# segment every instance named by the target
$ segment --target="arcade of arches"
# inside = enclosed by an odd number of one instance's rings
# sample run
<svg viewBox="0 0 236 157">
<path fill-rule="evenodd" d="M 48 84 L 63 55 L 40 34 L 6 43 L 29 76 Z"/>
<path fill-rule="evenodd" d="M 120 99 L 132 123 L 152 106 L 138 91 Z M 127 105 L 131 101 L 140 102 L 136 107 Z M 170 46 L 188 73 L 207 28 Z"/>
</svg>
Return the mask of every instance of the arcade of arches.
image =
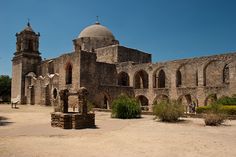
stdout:
<svg viewBox="0 0 236 157">
<path fill-rule="evenodd" d="M 179 66 L 177 66 L 177 70 L 172 72 L 167 68 L 169 67 L 162 66 L 158 68 L 154 69 L 153 68 L 154 72 L 145 69 L 137 70 L 133 75 L 133 82 L 130 81 L 130 76 L 132 79 L 132 73 L 125 72 L 123 71 L 118 74 L 118 86 L 127 86 L 134 87 L 134 90 L 139 89 L 148 89 L 149 93 L 144 93 L 140 95 L 135 96 L 140 103 L 140 105 L 145 107 L 164 100 L 175 99 L 186 106 L 192 103 L 200 106 L 209 104 L 217 98 L 216 95 L 209 97 L 207 93 L 206 96 L 200 97 L 199 96 L 190 94 L 191 93 L 196 93 L 196 88 L 202 88 L 206 90 L 215 89 L 212 91 L 208 91 L 208 93 L 217 93 L 217 91 L 214 91 L 220 89 L 219 86 L 222 87 L 222 85 L 230 85 L 230 68 L 229 63 L 224 62 L 217 60 L 212 60 L 202 65 L 202 70 L 194 63 L 185 63 Z M 174 97 L 170 93 L 170 89 L 168 88 L 172 88 L 174 87 L 177 92 Z M 220 92 L 224 92 L 225 89 L 222 88 Z M 173 73 L 174 75 L 174 81 L 170 81 L 173 79 Z M 149 76 L 153 76 L 151 81 Z M 152 82 L 153 86 L 148 85 Z M 223 95 L 223 93 L 218 93 L 220 95 Z M 186 94 L 180 94 L 184 92 Z"/>
</svg>

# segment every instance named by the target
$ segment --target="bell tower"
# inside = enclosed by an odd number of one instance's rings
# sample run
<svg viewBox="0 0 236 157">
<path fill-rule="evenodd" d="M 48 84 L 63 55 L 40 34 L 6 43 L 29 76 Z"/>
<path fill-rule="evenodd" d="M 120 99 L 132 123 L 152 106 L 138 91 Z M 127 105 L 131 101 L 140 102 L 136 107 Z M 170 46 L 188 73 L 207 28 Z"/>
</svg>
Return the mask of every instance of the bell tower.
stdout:
<svg viewBox="0 0 236 157">
<path fill-rule="evenodd" d="M 25 76 L 30 72 L 32 72 L 37 75 L 38 71 L 37 68 L 41 61 L 41 58 L 39 50 L 39 38 L 40 34 L 38 33 L 36 34 L 33 30 L 29 22 L 28 22 L 26 27 L 20 32 L 16 34 L 16 51 L 14 54 L 12 61 L 12 90 L 11 97 L 13 98 L 17 98 L 15 97 L 20 96 L 20 103 L 24 104 L 26 103 L 25 92 Z"/>
</svg>

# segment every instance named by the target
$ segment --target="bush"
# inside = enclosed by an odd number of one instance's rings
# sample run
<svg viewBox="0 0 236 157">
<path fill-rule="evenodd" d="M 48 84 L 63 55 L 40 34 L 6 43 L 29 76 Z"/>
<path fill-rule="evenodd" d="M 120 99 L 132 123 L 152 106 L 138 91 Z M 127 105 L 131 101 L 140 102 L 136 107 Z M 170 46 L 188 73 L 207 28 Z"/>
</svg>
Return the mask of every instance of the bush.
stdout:
<svg viewBox="0 0 236 157">
<path fill-rule="evenodd" d="M 236 106 L 223 106 L 221 107 L 220 108 L 220 109 L 219 113 L 222 113 L 228 115 L 236 115 Z M 204 114 L 211 112 L 212 110 L 210 104 L 209 106 L 205 106 L 197 107 L 196 112 L 196 113 L 201 114 L 206 113 Z"/>
<path fill-rule="evenodd" d="M 219 103 L 215 102 L 209 105 L 210 110 L 208 110 L 212 113 L 218 114 L 222 113 L 222 111 L 223 105 Z"/>
<path fill-rule="evenodd" d="M 196 108 L 196 113 L 200 114 L 204 113 L 208 113 L 210 109 L 210 106 L 201 106 Z"/>
<path fill-rule="evenodd" d="M 226 114 L 227 115 L 236 115 L 236 106 L 223 106 L 222 109 L 222 113 Z"/>
<path fill-rule="evenodd" d="M 122 95 L 117 98 L 117 99 L 113 101 L 112 106 L 112 115 L 110 115 L 114 118 L 128 119 L 133 118 L 140 118 L 141 116 L 141 108 L 138 102 L 133 98 L 129 98 L 129 97 L 125 95 Z"/>
<path fill-rule="evenodd" d="M 204 119 L 206 125 L 211 126 L 217 126 L 222 124 L 225 120 L 225 116 L 221 114 L 211 113 L 208 114 L 207 113 Z"/>
<path fill-rule="evenodd" d="M 220 125 L 226 120 L 226 116 L 223 113 L 223 107 L 224 107 L 223 105 L 216 102 L 215 102 L 208 106 L 205 106 L 205 112 L 206 114 L 204 118 L 205 124 L 211 126 L 215 126 Z"/>
<path fill-rule="evenodd" d="M 233 97 L 224 96 L 220 98 L 216 101 L 216 103 L 224 105 L 236 105 L 236 97 L 232 96 Z"/>
<path fill-rule="evenodd" d="M 182 115 L 183 117 L 184 111 L 184 106 L 179 103 L 176 101 L 173 100 L 168 102 L 167 101 L 163 101 L 159 103 L 155 103 L 153 108 L 153 112 L 156 117 L 157 119 L 157 117 L 162 121 L 170 122 L 174 122 L 178 120 Z"/>
</svg>

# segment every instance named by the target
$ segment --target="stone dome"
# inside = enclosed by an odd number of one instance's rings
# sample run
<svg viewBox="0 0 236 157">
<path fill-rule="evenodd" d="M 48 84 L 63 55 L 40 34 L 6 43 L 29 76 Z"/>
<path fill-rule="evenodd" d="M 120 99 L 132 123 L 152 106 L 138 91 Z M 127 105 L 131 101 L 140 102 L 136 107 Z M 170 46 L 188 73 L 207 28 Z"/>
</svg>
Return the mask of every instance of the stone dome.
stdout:
<svg viewBox="0 0 236 157">
<path fill-rule="evenodd" d="M 81 31 L 78 37 L 78 38 L 87 37 L 96 37 L 109 38 L 113 40 L 115 40 L 115 38 L 111 31 L 107 28 L 104 26 L 100 25 L 100 23 L 96 22 L 96 23 L 87 27 Z"/>
</svg>

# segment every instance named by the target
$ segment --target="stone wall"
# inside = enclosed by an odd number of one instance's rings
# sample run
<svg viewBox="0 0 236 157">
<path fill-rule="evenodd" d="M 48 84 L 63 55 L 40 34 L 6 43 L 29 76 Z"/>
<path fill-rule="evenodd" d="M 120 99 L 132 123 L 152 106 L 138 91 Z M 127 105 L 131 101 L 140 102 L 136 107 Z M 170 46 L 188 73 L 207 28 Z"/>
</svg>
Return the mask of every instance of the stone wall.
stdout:
<svg viewBox="0 0 236 157">
<path fill-rule="evenodd" d="M 111 45 L 113 46 L 109 46 L 101 48 L 96 49 L 95 52 L 97 56 L 97 62 L 111 63 L 115 63 L 118 62 L 118 45 Z"/>
<path fill-rule="evenodd" d="M 135 49 L 128 48 L 123 46 L 115 45 L 105 47 L 96 49 L 95 52 L 97 55 L 97 60 L 98 62 L 113 63 L 124 62 L 131 61 L 137 63 L 147 63 L 151 62 L 151 54 L 146 53 Z"/>
<path fill-rule="evenodd" d="M 209 95 L 216 94 L 218 98 L 224 95 L 229 96 L 236 93 L 235 82 L 236 78 L 234 77 L 236 72 L 235 67 L 236 53 L 232 53 L 230 54 L 225 54 L 205 57 L 177 60 L 157 63 L 135 64 L 131 62 L 117 64 L 117 74 L 124 72 L 128 74 L 130 82 L 130 86 L 133 87 L 135 86 L 135 78 L 140 71 L 144 71 L 148 76 L 148 80 L 142 79 L 141 75 L 141 84 L 143 80 L 148 81 L 148 88 L 134 89 L 135 97 L 144 96 L 149 100 L 150 107 L 156 100 L 164 97 L 168 97 L 170 99 L 175 99 L 185 101 L 189 103 L 189 101 L 197 101 L 199 106 L 206 105 L 206 100 Z M 163 88 L 158 87 L 158 82 L 160 77 L 159 73 L 162 69 L 165 74 L 165 87 Z M 229 68 L 229 78 L 228 82 L 223 82 L 223 70 L 226 64 Z M 181 85 L 177 86 L 177 74 L 178 69 L 181 74 Z"/>
<path fill-rule="evenodd" d="M 138 50 L 129 48 L 122 46 L 118 46 L 118 57 L 117 62 L 123 62 L 132 61 L 136 63 L 150 63 L 151 61 L 151 54 L 146 53 Z"/>
</svg>

